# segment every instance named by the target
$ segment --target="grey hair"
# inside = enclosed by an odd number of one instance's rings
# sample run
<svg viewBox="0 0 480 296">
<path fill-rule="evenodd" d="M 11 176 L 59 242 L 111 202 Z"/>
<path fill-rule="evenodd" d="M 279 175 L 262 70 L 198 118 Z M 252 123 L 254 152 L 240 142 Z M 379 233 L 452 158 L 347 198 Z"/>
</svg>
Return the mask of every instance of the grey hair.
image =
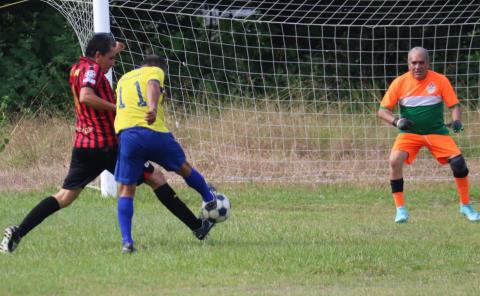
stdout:
<svg viewBox="0 0 480 296">
<path fill-rule="evenodd" d="M 424 53 L 425 61 L 428 65 L 429 61 L 429 55 L 428 50 L 422 47 L 418 46 L 410 49 L 408 53 L 408 62 L 410 62 L 410 57 L 412 53 L 416 51 Z"/>
</svg>

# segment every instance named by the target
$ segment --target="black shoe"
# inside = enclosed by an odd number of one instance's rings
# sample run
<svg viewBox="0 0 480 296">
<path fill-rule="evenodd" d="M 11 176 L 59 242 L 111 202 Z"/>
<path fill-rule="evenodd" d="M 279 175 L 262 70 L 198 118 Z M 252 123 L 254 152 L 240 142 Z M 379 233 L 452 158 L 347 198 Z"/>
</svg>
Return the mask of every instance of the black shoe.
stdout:
<svg viewBox="0 0 480 296">
<path fill-rule="evenodd" d="M 135 252 L 136 250 L 133 245 L 133 243 L 127 243 L 123 244 L 121 252 L 123 253 L 121 254 L 130 254 Z"/>
<path fill-rule="evenodd" d="M 202 219 L 202 226 L 199 228 L 195 230 L 193 230 L 193 233 L 197 239 L 202 240 L 204 240 L 207 236 L 209 232 L 213 227 L 215 224 L 215 222 L 213 222 L 207 219 Z"/>
<path fill-rule="evenodd" d="M 4 236 L 2 241 L 0 245 L 0 252 L 5 253 L 11 253 L 16 249 L 19 244 L 21 240 L 21 238 L 19 234 L 18 233 L 18 226 L 9 226 L 11 227 L 7 227 L 4 231 Z"/>
</svg>

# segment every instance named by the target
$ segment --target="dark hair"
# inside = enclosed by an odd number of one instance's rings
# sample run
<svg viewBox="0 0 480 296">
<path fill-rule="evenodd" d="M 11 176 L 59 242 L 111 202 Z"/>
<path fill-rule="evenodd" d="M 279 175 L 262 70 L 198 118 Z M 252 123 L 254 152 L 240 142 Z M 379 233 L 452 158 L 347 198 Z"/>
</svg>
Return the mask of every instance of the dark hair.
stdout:
<svg viewBox="0 0 480 296">
<path fill-rule="evenodd" d="M 97 33 L 92 36 L 92 37 L 88 42 L 85 51 L 85 56 L 92 58 L 94 58 L 97 51 L 98 51 L 103 55 L 104 55 L 114 48 L 116 45 L 115 39 L 113 37 L 111 33 Z"/>
<path fill-rule="evenodd" d="M 161 58 L 157 55 L 153 54 L 145 56 L 145 57 L 141 64 L 141 66 L 148 66 L 157 67 L 161 68 L 164 72 L 167 72 L 167 64 L 165 59 Z"/>
</svg>

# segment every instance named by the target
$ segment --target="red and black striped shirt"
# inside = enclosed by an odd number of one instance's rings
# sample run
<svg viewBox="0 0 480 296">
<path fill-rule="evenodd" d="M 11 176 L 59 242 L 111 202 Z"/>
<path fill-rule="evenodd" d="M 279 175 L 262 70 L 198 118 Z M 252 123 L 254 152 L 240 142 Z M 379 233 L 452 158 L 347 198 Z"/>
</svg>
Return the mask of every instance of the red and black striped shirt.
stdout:
<svg viewBox="0 0 480 296">
<path fill-rule="evenodd" d="M 76 132 L 74 144 L 74 148 L 103 148 L 116 145 L 117 141 L 114 126 L 115 113 L 111 111 L 97 110 L 84 104 L 79 101 L 80 88 L 89 87 L 93 89 L 96 95 L 102 99 L 115 104 L 115 97 L 111 86 L 108 80 L 98 64 L 94 61 L 86 57 L 80 57 L 79 61 L 72 66 L 70 73 L 70 84 L 72 91 L 75 105 L 76 119 Z"/>
</svg>

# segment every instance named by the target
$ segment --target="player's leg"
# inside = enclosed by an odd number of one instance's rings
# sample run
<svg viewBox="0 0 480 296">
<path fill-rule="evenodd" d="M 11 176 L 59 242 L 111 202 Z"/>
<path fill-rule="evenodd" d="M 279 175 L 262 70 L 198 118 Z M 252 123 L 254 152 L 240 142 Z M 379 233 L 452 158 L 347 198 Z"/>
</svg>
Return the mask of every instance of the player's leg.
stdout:
<svg viewBox="0 0 480 296">
<path fill-rule="evenodd" d="M 120 184 L 120 190 L 117 207 L 117 211 L 118 219 L 122 237 L 122 253 L 131 253 L 135 251 L 133 238 L 132 237 L 132 221 L 134 210 L 134 206 L 133 201 L 135 193 L 136 185 L 135 183 L 133 184 Z"/>
<path fill-rule="evenodd" d="M 151 152 L 148 159 L 150 159 L 163 167 L 168 171 L 173 171 L 182 176 L 187 184 L 201 195 L 204 202 L 206 202 L 208 208 L 216 208 L 216 197 L 205 181 L 204 177 L 187 162 L 183 149 L 171 133 L 152 132 L 150 142 L 153 143 Z"/>
<path fill-rule="evenodd" d="M 197 218 L 193 213 L 177 195 L 175 191 L 169 186 L 163 173 L 158 169 L 153 170 L 153 166 L 150 164 L 148 165 L 152 167 L 153 172 L 145 181 L 152 189 L 160 202 L 173 214 L 188 227 L 193 231 L 198 230 L 202 225 L 202 220 Z"/>
<path fill-rule="evenodd" d="M 197 191 L 201 195 L 203 200 L 206 204 L 205 207 L 207 210 L 216 208 L 216 196 L 208 185 L 203 176 L 187 162 L 185 160 L 176 173 L 183 177 L 185 181 L 189 186 Z"/>
<path fill-rule="evenodd" d="M 101 171 L 95 158 L 87 150 L 81 149 L 73 149 L 72 154 L 69 171 L 63 185 L 61 190 L 54 195 L 46 197 L 41 201 L 29 212 L 18 226 L 11 226 L 6 228 L 4 232 L 4 237 L 0 245 L 0 251 L 6 253 L 13 252 L 20 242 L 20 240 L 24 237 L 33 229 L 41 223 L 48 217 L 62 208 L 67 207 L 75 200 L 86 185 L 98 176 Z"/>
<path fill-rule="evenodd" d="M 429 143 L 429 150 L 436 158 L 440 164 L 444 164 L 449 163 L 455 180 L 460 203 L 460 213 L 465 216 L 471 221 L 480 221 L 480 214 L 471 206 L 469 198 L 469 180 L 468 176 L 469 172 L 466 162 L 460 150 L 451 136 L 447 135 L 428 135 Z"/>
<path fill-rule="evenodd" d="M 151 186 L 159 200 L 163 205 L 188 227 L 190 228 L 197 239 L 201 240 L 205 239 L 211 229 L 215 225 L 210 221 L 201 219 L 196 217 L 193 213 L 183 202 L 169 185 L 166 181 L 165 177 L 160 170 L 155 170 L 151 177 L 145 181 L 145 182 Z"/>
<path fill-rule="evenodd" d="M 464 157 L 460 154 L 449 158 L 448 161 L 455 179 L 455 181 L 459 198 L 461 204 L 466 205 L 470 204 L 469 197 L 469 181 L 468 177 L 469 171 Z"/>
<path fill-rule="evenodd" d="M 396 208 L 396 212 L 395 223 L 404 223 L 408 221 L 409 216 L 404 199 L 404 190 L 403 167 L 404 163 L 411 164 L 415 158 L 419 150 L 423 144 L 422 138 L 417 135 L 411 134 L 399 134 L 393 146 L 389 159 L 389 173 L 391 189 Z"/>
<path fill-rule="evenodd" d="M 395 204 L 396 208 L 396 212 L 395 223 L 404 223 L 408 221 L 408 214 L 407 210 L 405 206 L 404 197 L 404 188 L 403 169 L 403 165 L 405 161 L 408 157 L 408 153 L 404 151 L 396 150 L 398 151 L 392 151 L 389 160 L 390 182 L 392 194 Z"/>
<path fill-rule="evenodd" d="M 149 143 L 153 143 L 149 152 L 148 158 L 160 165 L 168 171 L 172 171 L 176 172 L 183 177 L 188 185 L 193 188 L 202 195 L 202 199 L 208 201 L 206 207 L 211 208 L 216 208 L 216 197 L 207 184 L 202 176 L 187 163 L 185 159 L 185 154 L 182 148 L 171 133 L 148 132 Z M 173 199 L 170 198 L 170 205 L 180 211 L 181 207 L 185 218 L 190 221 L 187 225 L 192 229 L 194 234 L 198 239 L 203 240 L 208 234 L 211 229 L 215 224 L 210 221 L 201 219 L 197 219 L 195 224 L 191 211 L 177 198 Z M 164 191 L 155 191 L 160 195 L 172 196 L 175 193 L 167 187 Z"/>
<path fill-rule="evenodd" d="M 27 235 L 30 231 L 41 223 L 44 219 L 53 214 L 61 208 L 57 200 L 54 196 L 48 196 L 41 201 L 33 208 L 30 211 L 24 218 L 20 224 L 7 227 L 4 231 L 4 236 L 0 246 L 0 251 L 4 253 L 10 253 L 14 251 L 20 243 L 21 239 Z"/>
<path fill-rule="evenodd" d="M 122 253 L 130 253 L 134 251 L 133 247 L 134 243 L 132 236 L 132 220 L 134 212 L 134 206 L 133 202 L 137 181 L 143 177 L 144 163 L 145 165 L 144 156 L 145 152 L 142 144 L 142 140 L 134 129 L 128 129 L 121 132 L 119 136 L 119 150 L 117 156 L 115 171 L 115 179 L 120 185 L 120 189 L 117 207 L 117 213 L 122 239 Z"/>
</svg>

